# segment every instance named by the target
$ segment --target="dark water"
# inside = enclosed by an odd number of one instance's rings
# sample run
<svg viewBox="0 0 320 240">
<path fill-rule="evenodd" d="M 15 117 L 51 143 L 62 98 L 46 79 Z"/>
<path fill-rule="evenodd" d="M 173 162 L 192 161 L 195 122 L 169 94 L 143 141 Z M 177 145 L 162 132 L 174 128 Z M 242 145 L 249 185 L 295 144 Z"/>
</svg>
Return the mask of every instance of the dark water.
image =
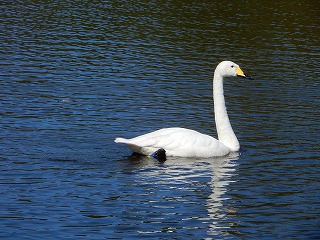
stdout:
<svg viewBox="0 0 320 240">
<path fill-rule="evenodd" d="M 26 1 L 1 1 L 0 91 L 1 141 L 0 174 L 0 238 L 5 239 L 257 239 L 316 239 L 320 237 L 320 211 L 319 116 L 320 32 L 319 5 L 317 1 L 293 1 L 231 1 L 220 3 L 209 1 L 93 1 L 89 3 L 64 1 L 45 3 Z M 170 159 L 162 164 L 147 158 L 129 159 L 130 151 L 124 146 L 112 143 L 116 136 L 131 137 L 164 127 L 178 126 L 190 128 L 215 136 L 212 97 L 212 77 L 215 66 L 222 60 L 234 60 L 248 74 L 254 76 L 255 80 L 231 79 L 225 83 L 225 91 L 231 122 L 243 148 L 239 154 L 213 159 Z"/>
</svg>

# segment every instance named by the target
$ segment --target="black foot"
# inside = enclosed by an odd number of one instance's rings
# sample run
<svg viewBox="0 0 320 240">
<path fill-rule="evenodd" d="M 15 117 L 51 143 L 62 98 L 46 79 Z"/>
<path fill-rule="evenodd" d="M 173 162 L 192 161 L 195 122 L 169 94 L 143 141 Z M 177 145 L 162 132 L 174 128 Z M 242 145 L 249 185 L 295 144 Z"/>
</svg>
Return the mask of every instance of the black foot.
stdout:
<svg viewBox="0 0 320 240">
<path fill-rule="evenodd" d="M 150 155 L 152 157 L 156 159 L 160 162 L 165 162 L 166 160 L 166 151 L 163 149 L 161 148 L 159 149 L 155 152 Z"/>
</svg>

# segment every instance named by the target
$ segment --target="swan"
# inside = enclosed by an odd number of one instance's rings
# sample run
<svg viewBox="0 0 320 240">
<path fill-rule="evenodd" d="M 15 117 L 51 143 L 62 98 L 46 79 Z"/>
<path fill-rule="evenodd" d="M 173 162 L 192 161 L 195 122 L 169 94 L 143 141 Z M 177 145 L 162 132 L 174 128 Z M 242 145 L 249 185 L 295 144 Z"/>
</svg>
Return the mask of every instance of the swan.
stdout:
<svg viewBox="0 0 320 240">
<path fill-rule="evenodd" d="M 223 81 L 225 77 L 233 77 L 237 76 L 252 79 L 252 78 L 244 74 L 240 67 L 232 61 L 223 61 L 218 64 L 214 72 L 213 83 L 213 95 L 215 120 L 218 137 L 218 139 L 212 137 L 193 130 L 178 127 L 170 128 L 165 128 L 149 133 L 129 139 L 121 138 L 116 138 L 115 143 L 125 143 L 132 151 L 140 154 L 149 156 L 159 149 L 164 149 L 167 156 L 186 157 L 192 157 L 205 158 L 223 156 L 227 155 L 231 152 L 237 152 L 240 148 L 240 144 L 233 130 L 228 117 L 225 102 L 223 87 Z"/>
</svg>

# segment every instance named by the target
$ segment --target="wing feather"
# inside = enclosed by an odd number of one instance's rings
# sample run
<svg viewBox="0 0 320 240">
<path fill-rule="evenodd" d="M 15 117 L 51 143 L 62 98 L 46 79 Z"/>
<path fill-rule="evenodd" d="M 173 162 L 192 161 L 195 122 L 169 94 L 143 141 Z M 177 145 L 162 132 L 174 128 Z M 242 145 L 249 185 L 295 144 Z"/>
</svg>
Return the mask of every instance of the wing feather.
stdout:
<svg viewBox="0 0 320 240">
<path fill-rule="evenodd" d="M 165 128 L 146 134 L 134 138 L 128 139 L 120 138 L 116 138 L 115 142 L 126 143 L 132 151 L 147 155 L 152 153 L 160 148 L 164 148 L 168 156 L 177 156 L 186 157 L 190 156 L 199 157 L 208 157 L 216 155 L 226 155 L 231 151 L 219 141 L 211 136 L 203 134 L 193 130 L 182 128 Z"/>
</svg>

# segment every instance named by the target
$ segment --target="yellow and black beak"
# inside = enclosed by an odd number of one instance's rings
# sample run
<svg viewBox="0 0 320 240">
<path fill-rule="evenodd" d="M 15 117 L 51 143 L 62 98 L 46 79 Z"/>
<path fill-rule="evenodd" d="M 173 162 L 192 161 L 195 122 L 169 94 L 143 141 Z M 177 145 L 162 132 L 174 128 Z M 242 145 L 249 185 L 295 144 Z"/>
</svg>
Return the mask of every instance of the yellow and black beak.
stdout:
<svg viewBox="0 0 320 240">
<path fill-rule="evenodd" d="M 244 74 L 242 70 L 238 67 L 236 67 L 236 72 L 237 76 L 249 79 L 253 79 L 253 78 L 249 76 Z"/>
</svg>

